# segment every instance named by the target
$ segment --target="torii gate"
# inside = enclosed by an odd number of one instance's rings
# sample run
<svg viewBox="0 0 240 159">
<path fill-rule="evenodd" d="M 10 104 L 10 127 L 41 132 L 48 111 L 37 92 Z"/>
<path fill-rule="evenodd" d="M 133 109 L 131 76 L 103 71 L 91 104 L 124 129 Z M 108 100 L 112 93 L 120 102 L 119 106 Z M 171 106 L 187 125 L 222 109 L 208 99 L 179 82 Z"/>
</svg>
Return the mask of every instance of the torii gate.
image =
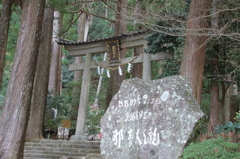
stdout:
<svg viewBox="0 0 240 159">
<path fill-rule="evenodd" d="M 101 54 L 105 53 L 109 51 L 106 43 L 114 41 L 119 41 L 119 49 L 131 49 L 140 47 L 147 48 L 147 42 L 144 38 L 150 33 L 147 31 L 142 31 L 140 32 L 136 32 L 129 34 L 123 34 L 118 36 L 114 36 L 109 38 L 99 39 L 94 41 L 82 42 L 74 42 L 62 41 L 57 44 L 63 45 L 68 52 L 69 50 L 69 56 L 85 56 L 85 61 L 80 64 L 75 65 L 75 64 L 69 66 L 69 71 L 76 71 L 83 70 L 82 84 L 81 89 L 80 100 L 78 112 L 77 125 L 75 135 L 71 137 L 71 140 L 85 140 L 86 138 L 84 135 L 86 119 L 88 102 L 89 91 L 91 79 L 91 68 L 97 68 L 98 66 L 96 62 L 92 61 L 93 54 Z M 132 63 L 143 63 L 143 73 L 142 78 L 145 80 L 151 80 L 151 61 L 163 60 L 171 57 L 171 55 L 164 53 L 158 53 L 155 55 L 144 53 L 138 56 L 130 57 L 120 59 L 117 63 L 111 63 L 111 59 L 108 58 L 106 61 L 98 61 L 98 65 L 105 67 L 110 67 L 117 66 L 131 62 Z M 124 48 L 122 45 L 120 44 L 124 44 Z"/>
</svg>

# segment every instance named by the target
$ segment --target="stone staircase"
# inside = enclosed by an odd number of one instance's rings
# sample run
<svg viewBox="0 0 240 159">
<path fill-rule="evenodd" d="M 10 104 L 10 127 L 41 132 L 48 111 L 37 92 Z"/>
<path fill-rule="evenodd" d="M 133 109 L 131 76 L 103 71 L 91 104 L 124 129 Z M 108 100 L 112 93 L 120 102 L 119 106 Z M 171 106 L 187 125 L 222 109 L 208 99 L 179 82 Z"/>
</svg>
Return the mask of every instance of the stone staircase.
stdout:
<svg viewBox="0 0 240 159">
<path fill-rule="evenodd" d="M 41 139 L 37 139 L 30 142 L 26 142 L 25 144 L 24 151 L 24 159 L 102 159 L 101 155 L 100 154 L 100 142 L 98 141 L 80 141 L 60 140 L 53 140 Z"/>
</svg>

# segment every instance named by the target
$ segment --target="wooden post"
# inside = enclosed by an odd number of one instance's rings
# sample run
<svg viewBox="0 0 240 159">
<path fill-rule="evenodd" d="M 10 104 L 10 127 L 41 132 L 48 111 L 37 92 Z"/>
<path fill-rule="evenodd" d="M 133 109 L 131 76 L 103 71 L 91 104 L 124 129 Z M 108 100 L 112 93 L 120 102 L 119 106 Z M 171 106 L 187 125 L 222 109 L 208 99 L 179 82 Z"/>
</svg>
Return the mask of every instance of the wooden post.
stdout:
<svg viewBox="0 0 240 159">
<path fill-rule="evenodd" d="M 152 73 L 151 72 L 151 57 L 149 53 L 144 52 L 143 55 L 143 79 L 146 80 L 151 80 Z M 145 42 L 144 47 L 145 48 L 147 48 L 147 44 Z"/>
<path fill-rule="evenodd" d="M 75 136 L 73 136 L 72 135 L 71 140 L 84 140 L 88 138 L 84 136 L 85 131 L 86 119 L 87 113 L 88 99 L 90 86 L 91 80 L 91 70 L 90 66 L 92 59 L 92 55 L 91 53 L 87 53 L 86 56 L 84 65 L 84 69 L 83 73 L 81 90 L 79 107 L 78 112 L 78 114 L 77 123 Z"/>
</svg>

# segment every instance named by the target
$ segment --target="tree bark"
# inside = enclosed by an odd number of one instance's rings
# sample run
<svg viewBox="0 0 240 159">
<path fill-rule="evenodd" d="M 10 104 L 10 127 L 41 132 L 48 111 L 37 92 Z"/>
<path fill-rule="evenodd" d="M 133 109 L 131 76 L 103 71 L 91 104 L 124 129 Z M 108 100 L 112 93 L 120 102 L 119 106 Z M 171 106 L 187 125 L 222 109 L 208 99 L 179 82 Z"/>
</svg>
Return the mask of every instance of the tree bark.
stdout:
<svg viewBox="0 0 240 159">
<path fill-rule="evenodd" d="M 224 121 L 226 122 L 230 121 L 230 113 L 231 109 L 230 108 L 231 103 L 232 89 L 232 85 L 231 83 L 227 81 L 228 85 L 227 90 L 226 88 L 225 96 L 222 97 L 225 98 L 224 103 L 224 117 L 225 117 Z M 227 80 L 231 81 L 229 80 L 231 80 L 231 76 L 229 75 L 228 74 Z"/>
<path fill-rule="evenodd" d="M 127 11 L 128 1 L 126 0 L 118 0 L 119 3 L 117 7 L 117 13 L 118 11 L 116 18 L 117 21 L 115 27 L 116 25 L 115 35 L 125 34 L 127 31 L 127 17 L 126 19 Z M 122 76 L 120 76 L 118 71 L 115 71 L 113 75 L 114 75 L 116 80 L 115 79 L 114 90 L 114 94 L 112 95 L 115 95 L 118 91 L 120 87 L 122 82 L 125 78 L 125 67 L 121 67 L 122 71 Z M 127 50 L 123 49 L 124 50 L 120 50 L 121 58 L 125 58 Z M 126 44 L 122 44 L 124 48 L 124 46 Z M 118 14 L 119 13 L 121 14 Z"/>
<path fill-rule="evenodd" d="M 222 106 L 220 100 L 219 82 L 218 82 L 217 78 L 211 80 L 210 91 L 211 96 L 210 107 L 210 113 L 208 125 L 208 134 L 213 134 L 214 132 L 214 126 L 219 125 L 220 123 L 220 114 Z M 214 53 L 213 53 L 211 61 L 211 74 L 215 76 L 216 78 L 218 75 L 218 70 L 219 58 L 218 56 L 220 55 L 215 55 L 214 57 Z M 215 52 L 219 52 L 218 45 L 215 49 Z"/>
<path fill-rule="evenodd" d="M 30 141 L 33 139 L 39 139 L 44 138 L 44 119 L 46 106 L 48 89 L 49 72 L 50 67 L 51 49 L 51 44 L 53 28 L 53 18 L 54 12 L 53 8 L 45 8 L 44 18 L 43 22 L 42 35 L 40 46 L 39 54 L 37 64 L 36 74 L 33 91 L 33 99 L 31 103 L 31 111 L 27 130 L 26 141 Z"/>
<path fill-rule="evenodd" d="M 219 124 L 220 122 L 220 109 L 219 92 L 219 87 L 218 82 L 213 80 L 214 81 L 211 81 L 210 89 L 211 95 L 210 112 L 210 116 L 208 124 L 208 134 L 213 134 L 214 132 L 214 126 Z"/>
<path fill-rule="evenodd" d="M 37 57 L 39 52 L 39 46 L 42 28 L 44 9 L 45 5 L 45 1 L 41 0 L 37 0 L 31 1 L 27 0 L 23 0 L 23 9 L 21 21 L 21 27 L 19 32 L 18 39 L 15 56 L 13 68 L 12 70 L 7 92 L 5 99 L 5 102 L 1 117 L 0 134 L 0 159 L 23 159 L 23 153 L 24 143 L 30 110 L 30 105 L 35 72 L 36 68 Z"/>
<path fill-rule="evenodd" d="M 57 87 L 56 92 L 59 94 L 63 93 L 62 92 L 62 60 L 65 58 L 62 53 L 62 47 L 61 45 L 57 46 L 59 47 L 59 54 L 58 52 L 59 56 L 57 67 L 57 82 L 56 80 L 57 84 Z"/>
<path fill-rule="evenodd" d="M 50 67 L 49 84 L 48 89 L 49 91 L 53 91 L 53 93 L 60 93 L 59 84 L 59 75 L 61 72 L 60 65 L 59 67 L 61 60 L 60 62 L 61 56 L 61 46 L 57 44 L 56 40 L 57 41 L 59 41 L 59 34 L 61 26 L 61 15 L 59 11 L 54 11 L 53 31 L 52 46 L 51 64 Z"/>
<path fill-rule="evenodd" d="M 225 124 L 225 112 L 224 108 L 225 110 L 224 105 L 225 101 L 226 89 L 226 85 L 224 81 L 221 81 L 221 91 L 220 89 L 221 93 L 220 91 L 221 97 L 220 103 L 221 101 L 220 108 L 220 122 L 221 124 Z"/>
<path fill-rule="evenodd" d="M 235 122 L 234 117 L 236 117 L 236 112 L 239 110 L 238 105 L 237 94 L 235 90 L 233 89 L 237 89 L 237 87 L 234 83 L 230 82 L 232 80 L 230 75 L 228 75 L 228 78 L 229 82 L 228 80 L 229 85 L 226 91 L 224 98 L 225 98 L 224 103 L 224 118 L 225 116 L 224 122 L 229 122 L 227 121 Z"/>
<path fill-rule="evenodd" d="M 208 16 L 211 5 L 211 0 L 192 0 L 191 3 L 188 23 L 187 26 L 185 45 L 182 60 L 181 66 L 181 70 L 180 74 L 189 78 L 192 87 L 193 93 L 199 104 L 201 100 L 202 82 L 204 67 L 206 44 L 207 37 L 206 35 L 209 21 L 207 17 Z"/>
<path fill-rule="evenodd" d="M 118 0 L 117 3 L 117 11 L 116 15 L 115 30 L 115 35 L 120 35 L 126 33 L 126 29 L 127 19 L 126 20 L 127 11 L 128 1 L 126 0 Z"/>
<path fill-rule="evenodd" d="M 139 23 L 142 21 L 143 17 L 142 13 L 141 12 L 146 10 L 142 8 L 143 4 L 142 5 L 143 1 L 141 0 L 137 0 L 136 3 L 134 10 L 134 24 L 136 28 L 136 29 L 140 30 L 144 28 L 145 28 L 143 24 Z"/>
<path fill-rule="evenodd" d="M 232 86 L 232 92 L 231 103 L 231 107 L 230 105 L 231 109 L 230 116 L 230 121 L 234 122 L 238 122 L 234 119 L 236 116 L 236 112 L 238 112 L 240 107 L 239 106 L 239 101 L 236 99 L 240 98 L 238 96 L 238 87 L 236 83 L 233 83 Z"/>
<path fill-rule="evenodd" d="M 210 115 L 208 125 L 208 134 L 213 134 L 214 132 L 214 126 L 219 125 L 220 123 L 220 103 L 221 105 L 219 94 L 219 83 L 217 79 L 213 79 L 211 80 L 210 91 L 211 95 L 210 108 Z M 214 52 L 212 53 L 211 66 L 211 74 L 217 77 L 218 73 L 219 57 L 219 55 L 217 54 L 219 51 L 219 47 L 217 44 L 214 48 Z M 216 31 L 218 28 L 219 18 L 219 14 L 218 16 L 216 6 L 218 0 L 213 0 L 212 3 L 212 12 L 213 14 L 211 22 L 211 27 Z"/>
<path fill-rule="evenodd" d="M 5 0 L 3 1 L 2 2 L 2 8 L 0 22 L 0 90 L 2 87 L 2 78 L 4 70 L 4 65 L 6 52 L 7 42 L 8 35 L 9 29 L 10 20 L 11 16 L 11 12 L 12 0 Z"/>
</svg>

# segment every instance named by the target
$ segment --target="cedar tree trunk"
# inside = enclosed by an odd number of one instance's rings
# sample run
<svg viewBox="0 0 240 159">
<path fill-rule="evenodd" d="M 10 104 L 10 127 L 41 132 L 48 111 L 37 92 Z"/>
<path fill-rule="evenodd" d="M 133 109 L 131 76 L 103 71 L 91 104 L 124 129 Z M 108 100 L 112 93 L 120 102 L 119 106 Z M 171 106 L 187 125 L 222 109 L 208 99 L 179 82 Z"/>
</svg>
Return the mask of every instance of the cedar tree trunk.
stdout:
<svg viewBox="0 0 240 159">
<path fill-rule="evenodd" d="M 21 25 L 19 33 L 14 62 L 9 83 L 4 106 L 1 117 L 0 124 L 0 159 L 23 159 L 23 153 L 24 143 L 30 110 L 30 105 L 35 72 L 36 68 L 37 57 L 39 52 L 39 46 L 42 28 L 44 10 L 45 6 L 45 0 L 23 0 L 23 9 L 21 21 Z"/>
<path fill-rule="evenodd" d="M 116 37 L 118 35 L 125 34 L 127 32 L 126 25 L 127 21 L 126 17 L 127 11 L 128 1 L 126 0 L 118 0 L 116 20 L 115 29 L 115 33 Z M 123 73 L 122 76 L 120 76 L 118 70 L 114 71 L 110 71 L 112 72 L 115 79 L 114 82 L 113 95 L 117 93 L 120 87 L 122 82 L 125 78 L 125 67 L 123 66 L 121 66 L 122 72 Z M 124 49 L 122 50 L 120 50 L 120 56 L 121 58 L 125 58 L 126 54 L 126 50 Z M 124 47 L 125 44 L 120 44 Z"/>
<path fill-rule="evenodd" d="M 219 124 L 220 122 L 220 103 L 221 105 L 219 94 L 219 83 L 217 79 L 216 77 L 216 79 L 212 79 L 210 87 L 211 98 L 210 105 L 210 115 L 208 125 L 208 134 L 213 134 L 214 132 L 214 126 Z M 219 58 L 217 54 L 219 52 L 219 48 L 217 44 L 214 48 L 215 51 L 212 53 L 211 66 L 211 74 L 217 77 L 218 73 L 218 70 Z M 216 31 L 218 28 L 219 18 L 219 14 L 216 13 L 217 11 L 216 7 L 217 3 L 218 0 L 213 0 L 212 3 L 212 12 L 214 13 L 212 17 L 211 23 L 211 27 Z M 216 52 L 215 54 L 213 53 Z"/>
<path fill-rule="evenodd" d="M 210 89 L 211 96 L 210 111 L 210 116 L 208 124 L 208 134 L 213 134 L 214 132 L 214 126 L 219 124 L 220 122 L 220 109 L 219 92 L 219 86 L 217 81 L 212 80 L 211 82 Z"/>
<path fill-rule="evenodd" d="M 58 88 L 59 84 L 59 72 L 62 70 L 59 70 L 60 66 L 59 67 L 61 60 L 60 62 L 61 56 L 61 46 L 57 44 L 56 40 L 57 41 L 59 41 L 59 33 L 61 26 L 61 15 L 59 11 L 54 11 L 53 31 L 52 45 L 52 49 L 51 62 L 50 67 L 49 84 L 48 89 L 49 91 L 53 91 L 54 95 L 57 91 L 57 93 L 61 93 L 59 91 L 60 89 Z"/>
<path fill-rule="evenodd" d="M 206 41 L 207 37 L 206 35 L 209 21 L 207 17 L 209 13 L 209 10 L 211 6 L 211 0 L 193 0 L 191 1 L 189 17 L 187 27 L 185 45 L 182 60 L 181 66 L 181 70 L 180 74 L 184 76 L 188 77 L 191 83 L 193 91 L 193 93 L 198 102 L 200 103 L 201 97 L 202 86 L 202 82 L 204 67 L 205 54 L 206 46 Z"/>
<path fill-rule="evenodd" d="M 27 130 L 26 141 L 30 141 L 33 139 L 39 139 L 44 138 L 44 119 L 46 106 L 48 89 L 49 72 L 50 66 L 51 50 L 51 46 L 53 27 L 53 16 L 54 12 L 53 8 L 46 7 L 45 9 L 43 25 L 42 32 L 42 36 L 41 40 L 39 53 L 36 72 L 34 85 L 33 92 L 33 99 L 31 103 L 31 108 L 30 117 Z"/>
</svg>

